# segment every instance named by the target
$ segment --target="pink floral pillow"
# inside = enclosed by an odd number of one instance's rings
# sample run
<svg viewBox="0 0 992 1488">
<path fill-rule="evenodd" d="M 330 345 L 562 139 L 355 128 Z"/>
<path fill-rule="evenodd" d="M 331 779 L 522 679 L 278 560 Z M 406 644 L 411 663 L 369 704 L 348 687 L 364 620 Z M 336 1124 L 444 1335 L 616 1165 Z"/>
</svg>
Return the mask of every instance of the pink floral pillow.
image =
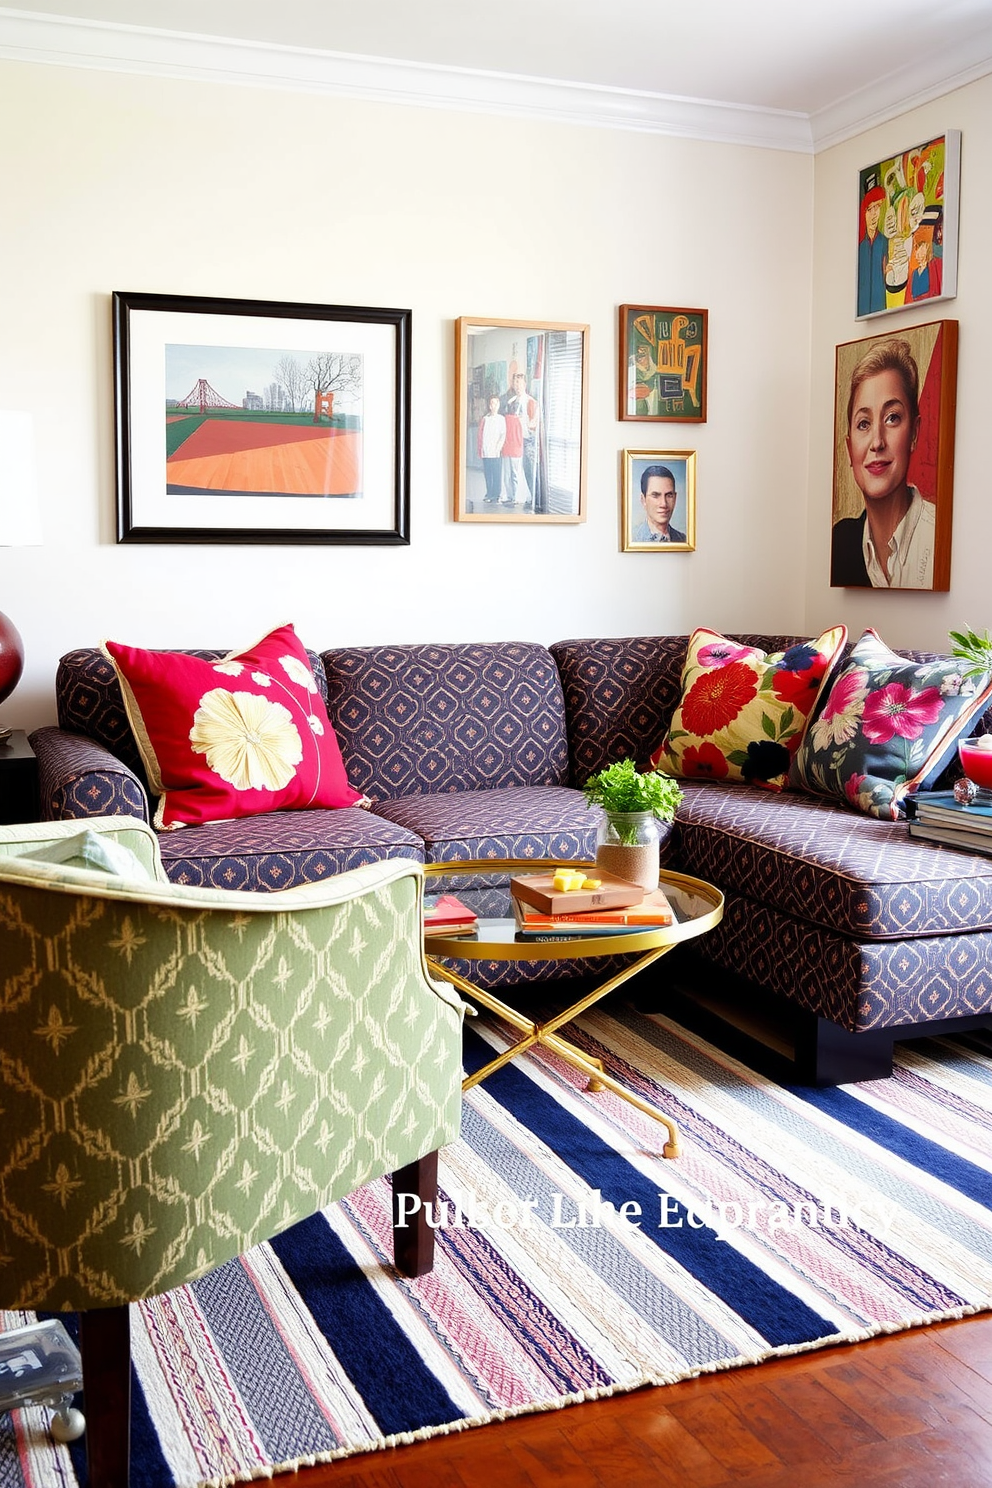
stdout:
<svg viewBox="0 0 992 1488">
<path fill-rule="evenodd" d="M 107 641 L 102 648 L 117 670 L 127 711 L 151 789 L 159 798 L 154 823 L 160 829 L 247 816 L 269 811 L 357 805 L 365 799 L 347 783 L 340 750 L 304 648 L 288 623 L 270 633 L 248 650 L 211 662 L 181 653 L 144 650 Z"/>
<path fill-rule="evenodd" d="M 779 792 L 787 787 L 791 762 L 822 687 L 846 643 L 846 628 L 838 625 L 813 640 L 797 643 L 783 653 L 772 654 L 739 645 L 712 631 L 698 628 L 690 637 L 682 679 L 682 695 L 665 740 L 650 758 L 654 768 L 679 777 L 743 781 Z"/>
<path fill-rule="evenodd" d="M 905 814 L 905 797 L 915 790 L 931 788 L 954 754 L 958 738 L 968 734 L 972 721 L 989 706 L 992 688 L 988 675 L 963 679 L 960 662 L 950 657 L 916 663 L 891 651 L 872 628 L 864 632 L 815 711 L 795 763 L 795 779 L 809 791 L 837 797 L 854 808 L 883 819 L 895 820 Z"/>
</svg>

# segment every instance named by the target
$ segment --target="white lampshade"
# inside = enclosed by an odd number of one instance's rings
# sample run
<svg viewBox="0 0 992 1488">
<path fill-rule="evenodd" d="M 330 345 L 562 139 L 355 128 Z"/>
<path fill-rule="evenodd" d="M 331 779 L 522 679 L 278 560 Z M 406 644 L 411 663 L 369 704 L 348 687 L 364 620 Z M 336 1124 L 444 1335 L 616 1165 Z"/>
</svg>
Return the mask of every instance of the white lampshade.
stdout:
<svg viewBox="0 0 992 1488">
<path fill-rule="evenodd" d="M 0 546 L 34 546 L 43 543 L 38 502 L 33 419 L 28 412 L 0 410 Z"/>
</svg>

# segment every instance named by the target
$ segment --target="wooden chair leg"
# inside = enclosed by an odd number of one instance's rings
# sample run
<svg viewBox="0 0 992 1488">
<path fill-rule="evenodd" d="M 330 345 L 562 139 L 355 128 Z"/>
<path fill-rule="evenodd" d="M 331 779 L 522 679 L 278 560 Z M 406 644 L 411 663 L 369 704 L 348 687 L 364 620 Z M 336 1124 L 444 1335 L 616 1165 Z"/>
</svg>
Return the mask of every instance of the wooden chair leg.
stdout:
<svg viewBox="0 0 992 1488">
<path fill-rule="evenodd" d="M 392 1174 L 392 1202 L 394 1262 L 398 1270 L 411 1278 L 422 1275 L 433 1269 L 435 1230 L 427 1224 L 426 1205 L 436 1203 L 437 1191 L 438 1151 L 435 1150 Z M 411 1204 L 400 1205 L 400 1195 L 416 1195 L 421 1202 L 415 1213 L 410 1213 Z"/>
<path fill-rule="evenodd" d="M 89 1488 L 128 1488 L 129 1456 L 131 1355 L 130 1342 L 130 1308 L 125 1306 L 89 1310 L 80 1314 L 80 1344 L 82 1357 Z"/>
</svg>

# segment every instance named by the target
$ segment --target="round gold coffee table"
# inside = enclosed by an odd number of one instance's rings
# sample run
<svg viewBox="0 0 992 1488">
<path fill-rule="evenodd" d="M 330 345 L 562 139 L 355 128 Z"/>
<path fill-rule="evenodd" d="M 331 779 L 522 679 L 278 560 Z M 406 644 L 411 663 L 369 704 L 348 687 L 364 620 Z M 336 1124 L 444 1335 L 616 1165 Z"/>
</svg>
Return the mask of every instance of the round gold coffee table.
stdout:
<svg viewBox="0 0 992 1488">
<path fill-rule="evenodd" d="M 628 1090 L 603 1070 L 601 1061 L 588 1057 L 556 1031 L 681 943 L 711 930 L 723 917 L 724 898 L 718 889 L 701 879 L 663 870 L 658 881 L 672 905 L 675 918 L 671 926 L 605 935 L 569 935 L 561 940 L 521 938 L 512 912 L 502 918 L 480 918 L 476 935 L 466 937 L 432 931 L 425 939 L 425 956 L 433 974 L 450 982 L 474 1002 L 499 1016 L 523 1036 L 513 1045 L 463 1081 L 463 1089 L 469 1089 L 536 1044 L 543 1044 L 573 1067 L 589 1075 L 588 1090 L 608 1089 L 663 1124 L 669 1133 L 662 1154 L 672 1159 L 680 1155 L 677 1127 L 671 1119 Z M 578 1001 L 539 1024 L 444 964 L 444 958 L 465 961 L 566 961 L 612 957 L 630 954 L 632 961 Z M 498 874 L 541 873 L 563 866 L 595 871 L 595 863 L 522 860 L 467 860 L 425 865 L 425 880 L 455 879 Z M 458 885 L 444 885 L 456 891 Z"/>
</svg>

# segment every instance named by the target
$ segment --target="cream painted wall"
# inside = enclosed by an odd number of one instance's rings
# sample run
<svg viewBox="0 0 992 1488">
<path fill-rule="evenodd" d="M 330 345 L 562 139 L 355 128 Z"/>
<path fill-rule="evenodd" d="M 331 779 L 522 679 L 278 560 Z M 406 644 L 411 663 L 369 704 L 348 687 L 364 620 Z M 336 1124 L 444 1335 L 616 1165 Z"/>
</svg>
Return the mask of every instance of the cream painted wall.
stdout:
<svg viewBox="0 0 992 1488">
<path fill-rule="evenodd" d="M 108 635 L 141 645 L 240 645 L 289 617 L 308 644 L 521 637 L 548 642 L 567 635 L 661 633 L 704 623 L 774 630 L 802 626 L 808 442 L 812 161 L 800 155 L 594 129 L 18 63 L 0 63 L 0 199 L 5 203 L 0 282 L 0 408 L 28 408 L 37 420 L 45 547 L 0 551 L 0 606 L 20 627 L 27 649 L 26 677 L 1 712 L 4 723 L 31 727 L 54 718 L 53 676 L 59 654 Z M 412 541 L 410 548 L 123 546 L 115 544 L 110 292 L 116 290 L 413 308 Z M 591 329 L 588 522 L 564 528 L 457 524 L 451 520 L 454 319 L 460 315 L 586 321 Z M 622 424 L 616 420 L 616 317 L 620 302 L 704 306 L 710 309 L 709 423 L 701 427 Z M 618 546 L 619 452 L 624 448 L 698 448 L 697 552 L 690 554 L 620 554 Z"/>
<path fill-rule="evenodd" d="M 842 619 L 855 636 L 870 624 L 892 645 L 947 650 L 949 628 L 992 626 L 992 589 L 989 577 L 990 523 L 985 438 L 990 417 L 986 349 L 992 337 L 992 296 L 989 291 L 989 244 L 992 239 L 992 201 L 989 190 L 989 160 L 992 149 L 992 78 L 985 78 L 816 157 L 813 262 L 814 303 L 809 496 L 808 601 L 806 620 L 811 629 Z M 836 345 L 939 319 L 955 319 L 960 323 L 950 592 L 932 594 L 829 588 L 834 359 Z M 948 129 L 962 130 L 961 200 L 958 296 L 866 321 L 854 320 L 857 179 L 860 168 Z"/>
</svg>

